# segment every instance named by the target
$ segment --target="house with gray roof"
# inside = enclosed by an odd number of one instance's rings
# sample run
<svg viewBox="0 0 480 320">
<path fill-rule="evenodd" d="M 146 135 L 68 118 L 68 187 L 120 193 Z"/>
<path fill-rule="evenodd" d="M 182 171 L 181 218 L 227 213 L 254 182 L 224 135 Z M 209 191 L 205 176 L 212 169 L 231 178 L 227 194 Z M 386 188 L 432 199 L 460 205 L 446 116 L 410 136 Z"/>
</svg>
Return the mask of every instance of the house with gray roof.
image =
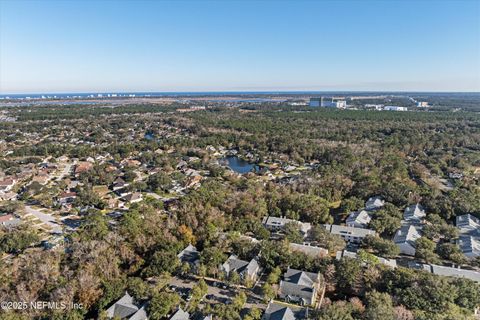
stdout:
<svg viewBox="0 0 480 320">
<path fill-rule="evenodd" d="M 301 319 L 296 317 L 292 309 L 291 308 L 281 304 L 275 303 L 271 301 L 268 305 L 262 318 L 262 320 L 292 320 Z"/>
<path fill-rule="evenodd" d="M 408 267 L 412 269 L 420 270 L 442 276 L 450 277 L 465 278 L 473 281 L 480 282 L 480 272 L 475 271 L 466 269 L 462 269 L 458 268 L 443 266 L 432 264 L 425 264 L 412 261 L 408 263 Z"/>
<path fill-rule="evenodd" d="M 349 227 L 362 228 L 366 228 L 371 220 L 371 217 L 369 213 L 365 210 L 361 210 L 359 211 L 351 212 L 349 216 L 347 217 L 346 221 L 346 225 Z"/>
<path fill-rule="evenodd" d="M 346 241 L 350 243 L 359 243 L 368 235 L 376 235 L 376 232 L 373 230 L 362 228 L 351 227 L 347 226 L 335 225 L 325 224 L 324 226 L 330 233 L 338 235 L 342 237 Z"/>
<path fill-rule="evenodd" d="M 464 278 L 469 279 L 473 281 L 480 282 L 480 272 L 464 269 L 449 267 L 442 266 L 431 264 L 432 273 L 443 276 L 448 276 L 453 277 Z"/>
<path fill-rule="evenodd" d="M 176 312 L 168 319 L 171 320 L 189 320 L 190 314 L 182 309 L 183 308 L 178 308 Z"/>
<path fill-rule="evenodd" d="M 189 244 L 185 249 L 180 252 L 177 256 L 182 263 L 187 263 L 189 264 L 191 268 L 196 269 L 198 266 L 200 262 L 200 254 L 197 250 L 193 245 Z"/>
<path fill-rule="evenodd" d="M 145 309 L 145 305 L 139 306 L 135 303 L 134 298 L 127 293 L 129 292 L 125 292 L 125 295 L 116 302 L 106 310 L 107 316 L 109 319 L 115 318 L 133 320 L 148 320 L 147 314 Z"/>
<path fill-rule="evenodd" d="M 18 218 L 11 214 L 7 214 L 5 215 L 0 215 L 0 226 L 2 226 L 6 228 L 11 228 L 16 227 L 21 224 L 22 220 Z"/>
<path fill-rule="evenodd" d="M 413 223 L 421 223 L 426 216 L 426 214 L 424 209 L 420 204 L 416 203 L 418 204 L 408 206 L 405 208 L 403 217 L 405 221 L 407 221 Z"/>
<path fill-rule="evenodd" d="M 302 305 L 315 305 L 316 300 L 321 282 L 321 275 L 318 273 L 314 273 L 293 269 L 288 269 L 284 274 L 283 279 L 280 283 L 278 296 L 288 302 L 298 303 Z"/>
<path fill-rule="evenodd" d="M 470 235 L 461 235 L 458 240 L 457 243 L 464 254 L 466 256 L 471 259 L 473 259 L 479 256 L 480 256 L 480 238 L 477 238 Z"/>
<path fill-rule="evenodd" d="M 404 225 L 396 232 L 393 240 L 399 248 L 401 253 L 407 255 L 414 256 L 416 251 L 416 240 L 420 238 L 421 236 L 420 232 L 418 228 L 412 225 Z"/>
<path fill-rule="evenodd" d="M 461 234 L 466 234 L 474 236 L 480 236 L 480 219 L 470 214 L 465 214 L 456 217 L 456 225 L 459 230 Z"/>
<path fill-rule="evenodd" d="M 235 255 L 231 255 L 221 267 L 221 268 L 228 278 L 232 272 L 237 272 L 240 276 L 242 280 L 248 280 L 255 281 L 260 273 L 260 266 L 257 260 L 253 259 L 249 261 L 245 261 L 240 259 Z"/>
<path fill-rule="evenodd" d="M 366 201 L 365 208 L 365 209 L 369 211 L 372 210 L 376 210 L 381 208 L 385 205 L 385 201 L 379 196 L 373 196 L 375 197 L 371 197 Z"/>
</svg>

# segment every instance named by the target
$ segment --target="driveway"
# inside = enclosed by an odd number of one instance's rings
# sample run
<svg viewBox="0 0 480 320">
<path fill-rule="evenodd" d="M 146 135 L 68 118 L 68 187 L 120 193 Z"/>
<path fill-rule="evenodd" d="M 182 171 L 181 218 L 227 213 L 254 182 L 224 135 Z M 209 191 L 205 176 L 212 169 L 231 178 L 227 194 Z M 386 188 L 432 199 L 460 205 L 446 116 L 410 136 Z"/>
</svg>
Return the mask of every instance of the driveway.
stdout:
<svg viewBox="0 0 480 320">
<path fill-rule="evenodd" d="M 25 208 L 26 216 L 33 215 L 43 223 L 51 228 L 51 232 L 58 233 L 62 233 L 62 227 L 57 223 L 55 219 L 52 215 L 43 213 L 39 210 L 31 207 L 29 206 L 25 206 Z"/>
</svg>

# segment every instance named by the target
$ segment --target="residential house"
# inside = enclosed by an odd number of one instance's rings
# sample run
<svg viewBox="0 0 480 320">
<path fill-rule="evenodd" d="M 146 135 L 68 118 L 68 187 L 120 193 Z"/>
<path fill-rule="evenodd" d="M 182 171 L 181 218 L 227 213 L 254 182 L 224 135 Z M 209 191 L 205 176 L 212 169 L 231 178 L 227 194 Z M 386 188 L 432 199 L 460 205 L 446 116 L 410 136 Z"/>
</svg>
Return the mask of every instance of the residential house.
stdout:
<svg viewBox="0 0 480 320">
<path fill-rule="evenodd" d="M 139 167 L 141 164 L 141 162 L 137 160 L 133 159 L 125 159 L 121 161 L 121 164 L 126 167 Z"/>
<path fill-rule="evenodd" d="M 108 187 L 109 186 L 103 185 L 96 185 L 92 187 L 92 191 L 96 194 L 101 198 L 103 199 L 110 191 Z"/>
<path fill-rule="evenodd" d="M 480 256 L 480 238 L 476 238 L 470 235 L 461 235 L 458 240 L 457 242 L 461 250 L 464 254 L 466 256 L 471 259 L 473 259 Z"/>
<path fill-rule="evenodd" d="M 111 196 L 106 196 L 106 197 L 102 199 L 104 200 L 108 208 L 113 209 L 119 207 L 120 201 L 118 199 Z"/>
<path fill-rule="evenodd" d="M 373 196 L 375 197 L 371 197 L 366 201 L 365 208 L 367 210 L 374 210 L 382 208 L 385 204 L 385 201 L 379 196 Z"/>
<path fill-rule="evenodd" d="M 135 193 L 130 193 L 124 196 L 123 199 L 126 202 L 131 203 L 135 203 L 139 202 L 143 200 L 142 194 L 139 192 L 133 192 Z"/>
<path fill-rule="evenodd" d="M 421 236 L 418 228 L 412 225 L 404 225 L 398 230 L 395 235 L 393 240 L 398 247 L 399 247 L 402 254 L 414 256 L 416 251 L 415 246 L 416 248 L 416 240 L 420 238 Z"/>
<path fill-rule="evenodd" d="M 458 268 L 443 266 L 432 264 L 424 264 L 411 261 L 408 263 L 408 267 L 414 269 L 425 271 L 431 273 L 442 276 L 452 277 L 463 278 L 469 279 L 473 281 L 480 282 L 480 272 L 475 271 L 466 269 L 462 269 Z"/>
<path fill-rule="evenodd" d="M 301 252 L 309 256 L 314 257 L 324 257 L 328 255 L 328 250 L 320 247 L 314 246 L 307 244 L 302 244 L 290 243 L 289 246 L 291 250 L 292 251 L 297 252 Z"/>
<path fill-rule="evenodd" d="M 459 230 L 461 234 L 468 234 L 474 236 L 480 236 L 480 219 L 470 214 L 465 214 L 456 217 L 456 225 Z"/>
<path fill-rule="evenodd" d="M 188 163 L 184 160 L 182 160 L 176 165 L 176 169 L 179 170 L 184 169 L 188 167 Z"/>
<path fill-rule="evenodd" d="M 17 180 L 11 177 L 7 178 L 6 178 L 1 181 L 0 182 L 0 191 L 5 193 L 11 191 L 15 185 L 17 181 Z"/>
<path fill-rule="evenodd" d="M 86 172 L 92 169 L 93 168 L 93 164 L 91 162 L 83 161 L 82 162 L 78 162 L 75 166 L 75 172 L 74 170 L 75 175 L 78 175 L 84 172 Z"/>
<path fill-rule="evenodd" d="M 266 228 L 272 231 L 278 231 L 282 230 L 287 223 L 295 223 L 299 224 L 300 228 L 300 229 L 304 235 L 307 235 L 309 230 L 312 228 L 310 223 L 306 223 L 295 220 L 282 217 L 268 216 L 264 217 L 262 222 Z"/>
<path fill-rule="evenodd" d="M 113 182 L 112 189 L 113 191 L 117 191 L 123 189 L 129 185 L 130 184 L 126 183 L 124 179 L 120 177 L 119 177 Z"/>
<path fill-rule="evenodd" d="M 31 181 L 31 182 L 35 182 L 41 184 L 41 185 L 45 185 L 49 182 L 50 178 L 50 176 L 46 173 L 39 173 L 39 174 L 34 176 Z"/>
<path fill-rule="evenodd" d="M 67 185 L 67 189 L 71 190 L 76 188 L 78 186 L 82 184 L 77 180 L 74 180 L 66 179 L 65 182 Z"/>
<path fill-rule="evenodd" d="M 325 224 L 324 226 L 330 233 L 338 235 L 342 237 L 346 241 L 350 243 L 359 243 L 368 235 L 376 235 L 376 232 L 373 230 L 362 228 L 350 227 L 346 226 L 336 225 Z"/>
<path fill-rule="evenodd" d="M 404 220 L 405 220 L 412 223 L 418 223 L 422 222 L 426 215 L 424 208 L 421 205 L 417 203 L 417 204 L 406 207 L 404 211 L 404 216 L 403 214 Z"/>
<path fill-rule="evenodd" d="M 174 313 L 172 317 L 168 318 L 171 320 L 189 320 L 190 314 L 179 307 L 175 313 Z"/>
<path fill-rule="evenodd" d="M 6 228 L 10 228 L 18 226 L 21 222 L 21 219 L 17 218 L 11 214 L 8 214 L 0 216 L 0 224 L 1 226 Z"/>
<path fill-rule="evenodd" d="M 279 288 L 279 297 L 287 302 L 294 302 L 303 305 L 315 305 L 321 282 L 321 275 L 318 273 L 314 273 L 293 269 L 288 269 L 284 274 L 283 279 L 280 283 Z"/>
<path fill-rule="evenodd" d="M 295 314 L 291 308 L 282 304 L 276 303 L 270 301 L 267 307 L 263 316 L 262 315 L 262 320 L 291 320 L 302 319 L 300 318 L 295 316 Z"/>
<path fill-rule="evenodd" d="M 69 159 L 67 156 L 63 155 L 59 157 L 58 156 L 57 161 L 60 162 L 64 163 L 70 160 Z"/>
<path fill-rule="evenodd" d="M 75 192 L 64 192 L 58 196 L 58 203 L 60 203 L 62 205 L 64 205 L 72 203 L 75 201 L 76 197 L 77 196 Z"/>
<path fill-rule="evenodd" d="M 237 272 L 242 280 L 246 280 L 255 281 L 260 273 L 260 267 L 256 259 L 252 259 L 251 261 L 246 261 L 239 259 L 236 255 L 231 255 L 221 267 L 221 268 L 228 278 L 232 272 Z"/>
<path fill-rule="evenodd" d="M 197 250 L 193 245 L 189 244 L 185 249 L 180 252 L 177 256 L 182 263 L 188 263 L 190 266 L 192 270 L 196 270 L 200 262 L 200 254 Z"/>
<path fill-rule="evenodd" d="M 113 318 L 133 320 L 147 320 L 148 318 L 146 311 L 145 305 L 140 306 L 135 303 L 134 298 L 129 295 L 128 292 L 125 292 L 125 295 L 116 302 L 109 308 L 108 308 L 106 312 L 108 318 L 113 319 Z"/>
<path fill-rule="evenodd" d="M 340 260 L 345 257 L 351 258 L 353 259 L 357 259 L 358 257 L 356 252 L 352 252 L 345 250 L 341 250 L 343 251 L 337 251 L 336 256 L 336 260 Z M 378 261 L 378 263 L 382 264 L 389 267 L 393 268 L 393 269 L 397 267 L 397 263 L 395 259 L 387 259 L 382 257 L 374 256 Z"/>
<path fill-rule="evenodd" d="M 346 220 L 346 225 L 350 227 L 361 228 L 366 228 L 371 220 L 371 216 L 368 212 L 364 210 L 359 210 L 361 211 L 357 211 L 350 213 L 350 214 Z"/>
<path fill-rule="evenodd" d="M 457 268 L 442 266 L 431 264 L 431 269 L 433 274 L 435 274 L 443 276 L 448 276 L 469 279 L 473 281 L 480 282 L 480 272 L 475 271 L 471 270 Z"/>
<path fill-rule="evenodd" d="M 187 177 L 185 181 L 185 188 L 190 188 L 195 186 L 199 184 L 201 181 L 203 177 L 200 175 L 199 174 L 195 175 L 187 176 Z"/>
</svg>

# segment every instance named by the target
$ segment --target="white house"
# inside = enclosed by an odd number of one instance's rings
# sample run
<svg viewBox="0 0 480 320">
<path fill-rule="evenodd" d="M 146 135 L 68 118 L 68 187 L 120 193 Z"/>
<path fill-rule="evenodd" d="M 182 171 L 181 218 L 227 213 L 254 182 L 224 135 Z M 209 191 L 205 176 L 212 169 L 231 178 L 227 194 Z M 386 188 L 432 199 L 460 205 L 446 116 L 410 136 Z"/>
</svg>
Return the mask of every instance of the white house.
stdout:
<svg viewBox="0 0 480 320">
<path fill-rule="evenodd" d="M 414 256 L 416 251 L 415 247 L 416 247 L 415 241 L 421 237 L 418 229 L 412 225 L 404 225 L 398 230 L 395 235 L 393 240 L 398 247 L 399 247 L 402 254 Z"/>
<path fill-rule="evenodd" d="M 282 217 L 279 217 L 267 216 L 265 217 L 264 217 L 262 222 L 266 228 L 272 231 L 277 231 L 282 230 L 287 223 L 295 223 L 299 224 L 300 228 L 300 229 L 305 236 L 311 228 L 311 224 L 310 223 L 306 223 L 299 221 Z"/>
<path fill-rule="evenodd" d="M 330 233 L 338 235 L 342 237 L 346 241 L 352 243 L 359 243 L 368 235 L 374 235 L 377 233 L 374 231 L 369 229 L 352 227 L 337 225 L 333 225 L 325 224 L 324 226 Z"/>
</svg>

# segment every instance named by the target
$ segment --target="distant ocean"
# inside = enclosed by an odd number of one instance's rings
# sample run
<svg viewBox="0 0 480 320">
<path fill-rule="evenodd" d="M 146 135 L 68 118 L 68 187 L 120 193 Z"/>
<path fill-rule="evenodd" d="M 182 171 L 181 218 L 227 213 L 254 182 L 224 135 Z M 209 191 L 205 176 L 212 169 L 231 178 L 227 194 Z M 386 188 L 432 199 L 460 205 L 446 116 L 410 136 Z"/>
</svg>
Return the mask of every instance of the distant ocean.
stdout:
<svg viewBox="0 0 480 320">
<path fill-rule="evenodd" d="M 0 99 L 69 99 L 93 98 L 138 97 L 182 97 L 205 96 L 236 96 L 281 95 L 334 95 L 369 95 L 374 94 L 391 95 L 424 94 L 441 96 L 444 95 L 479 95 L 480 93 L 476 92 L 466 92 L 462 93 L 458 92 L 406 92 L 366 91 L 222 91 L 214 92 L 210 91 L 208 92 L 99 92 L 77 93 L 44 93 L 10 94 L 0 94 Z"/>
</svg>

